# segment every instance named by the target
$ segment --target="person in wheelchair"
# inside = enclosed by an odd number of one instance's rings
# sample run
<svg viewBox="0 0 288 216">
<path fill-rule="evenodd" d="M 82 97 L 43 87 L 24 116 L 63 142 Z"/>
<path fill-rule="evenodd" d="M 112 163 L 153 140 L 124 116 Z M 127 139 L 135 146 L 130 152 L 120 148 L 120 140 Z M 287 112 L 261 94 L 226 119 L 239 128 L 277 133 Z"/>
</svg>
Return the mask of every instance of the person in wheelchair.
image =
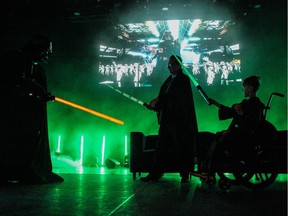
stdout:
<svg viewBox="0 0 288 216">
<path fill-rule="evenodd" d="M 232 105 L 232 107 L 228 107 L 219 103 L 213 99 L 209 99 L 211 103 L 219 108 L 218 115 L 220 120 L 224 120 L 232 118 L 232 121 L 227 130 L 220 131 L 213 137 L 214 141 L 206 146 L 206 152 L 202 152 L 205 148 L 200 149 L 200 155 L 201 155 L 199 163 L 200 170 L 191 174 L 193 175 L 205 179 L 215 178 L 215 173 L 220 163 L 229 155 L 230 160 L 232 158 L 236 160 L 239 159 L 245 155 L 248 156 L 251 151 L 251 139 L 263 121 L 263 111 L 265 106 L 257 96 L 257 92 L 260 86 L 260 77 L 256 76 L 250 76 L 243 81 L 243 92 L 245 99 L 240 102 L 240 103 Z"/>
</svg>

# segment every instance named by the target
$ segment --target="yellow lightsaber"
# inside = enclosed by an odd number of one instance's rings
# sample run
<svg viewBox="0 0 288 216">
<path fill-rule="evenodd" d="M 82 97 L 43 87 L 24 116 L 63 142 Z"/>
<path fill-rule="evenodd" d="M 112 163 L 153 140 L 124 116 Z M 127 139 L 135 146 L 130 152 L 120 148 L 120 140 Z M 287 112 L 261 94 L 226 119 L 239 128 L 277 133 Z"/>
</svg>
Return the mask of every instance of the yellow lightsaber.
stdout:
<svg viewBox="0 0 288 216">
<path fill-rule="evenodd" d="M 93 110 L 82 106 L 71 102 L 60 98 L 59 97 L 55 97 L 55 101 L 57 101 L 59 102 L 67 105 L 78 109 L 89 113 L 105 119 L 115 123 L 117 124 L 124 125 L 124 122 L 115 118 L 109 116 Z"/>
</svg>

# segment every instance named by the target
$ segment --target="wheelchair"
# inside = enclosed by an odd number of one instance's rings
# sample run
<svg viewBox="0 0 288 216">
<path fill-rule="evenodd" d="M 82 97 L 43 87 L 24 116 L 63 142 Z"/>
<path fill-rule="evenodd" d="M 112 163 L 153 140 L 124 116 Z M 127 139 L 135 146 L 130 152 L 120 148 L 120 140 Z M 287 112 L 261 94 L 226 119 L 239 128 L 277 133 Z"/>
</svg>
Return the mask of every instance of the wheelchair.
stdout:
<svg viewBox="0 0 288 216">
<path fill-rule="evenodd" d="M 235 158 L 229 156 L 229 151 L 222 152 L 216 157 L 221 158 L 215 165 L 216 174 L 219 176 L 218 184 L 219 188 L 225 191 L 229 190 L 234 185 L 240 185 L 246 188 L 254 190 L 260 190 L 269 187 L 276 179 L 279 173 L 287 173 L 287 146 L 287 131 L 282 131 L 281 134 L 282 139 L 278 139 L 280 134 L 272 124 L 266 120 L 267 111 L 270 109 L 270 104 L 273 96 L 278 96 L 283 97 L 285 95 L 273 92 L 270 96 L 266 106 L 265 106 L 263 114 L 264 118 L 260 126 L 253 136 L 249 140 L 250 149 L 247 155 Z M 208 132 L 200 132 L 200 142 L 212 143 L 218 135 Z M 216 184 L 216 178 L 200 178 L 200 180 L 210 186 Z M 198 167 L 201 167 L 201 160 L 199 160 Z M 279 157 L 279 152 L 282 153 Z M 279 148 L 281 145 L 283 149 Z"/>
</svg>

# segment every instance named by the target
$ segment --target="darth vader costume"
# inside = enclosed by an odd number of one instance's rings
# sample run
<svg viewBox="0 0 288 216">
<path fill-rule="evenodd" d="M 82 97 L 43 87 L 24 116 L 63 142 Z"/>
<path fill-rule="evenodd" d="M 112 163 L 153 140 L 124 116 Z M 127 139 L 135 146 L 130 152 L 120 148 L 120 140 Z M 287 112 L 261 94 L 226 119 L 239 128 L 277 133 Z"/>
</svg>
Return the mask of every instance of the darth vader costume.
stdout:
<svg viewBox="0 0 288 216">
<path fill-rule="evenodd" d="M 52 44 L 49 39 L 41 35 L 36 35 L 24 46 L 18 50 L 11 50 L 4 53 L 0 58 L 1 66 L 0 93 L 2 102 L 0 112 L 0 182 L 5 183 L 13 181 L 20 182 L 26 184 L 40 184 L 63 181 L 63 178 L 52 172 L 52 166 L 48 136 L 47 113 L 46 103 L 54 98 L 47 91 L 47 85 L 45 72 L 41 64 L 48 61 L 48 57 L 52 52 Z"/>
</svg>

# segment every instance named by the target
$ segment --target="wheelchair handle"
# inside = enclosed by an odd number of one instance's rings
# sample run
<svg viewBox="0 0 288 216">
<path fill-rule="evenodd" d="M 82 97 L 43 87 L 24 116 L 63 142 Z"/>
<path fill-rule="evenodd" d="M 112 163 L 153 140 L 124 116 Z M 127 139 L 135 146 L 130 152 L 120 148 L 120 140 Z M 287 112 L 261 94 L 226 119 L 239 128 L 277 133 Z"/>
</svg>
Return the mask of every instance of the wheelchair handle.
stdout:
<svg viewBox="0 0 288 216">
<path fill-rule="evenodd" d="M 284 97 L 285 95 L 280 93 L 274 92 L 270 95 L 270 96 L 266 106 L 265 105 L 264 119 L 266 119 L 266 117 L 268 109 L 270 109 L 270 104 L 273 96 L 275 95 L 280 97 Z"/>
<path fill-rule="evenodd" d="M 285 97 L 285 95 L 280 93 L 274 92 L 270 95 L 275 95 L 281 97 Z"/>
</svg>

